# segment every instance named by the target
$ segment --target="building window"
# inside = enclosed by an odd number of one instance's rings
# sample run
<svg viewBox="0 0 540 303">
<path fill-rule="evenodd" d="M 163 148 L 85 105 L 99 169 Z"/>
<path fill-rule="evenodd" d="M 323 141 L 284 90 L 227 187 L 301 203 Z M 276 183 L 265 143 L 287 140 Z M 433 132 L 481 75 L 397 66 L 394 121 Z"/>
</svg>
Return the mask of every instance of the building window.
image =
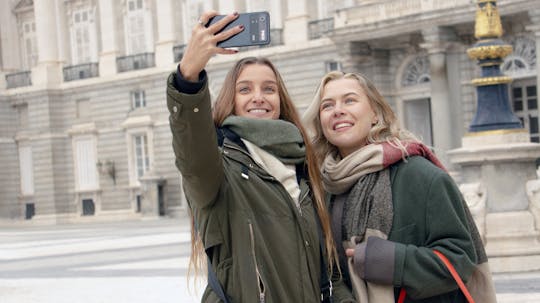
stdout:
<svg viewBox="0 0 540 303">
<path fill-rule="evenodd" d="M 27 70 L 31 69 L 33 66 L 37 65 L 38 58 L 37 43 L 36 31 L 35 20 L 25 21 L 22 24 L 22 37 L 23 41 L 24 53 L 23 60 L 24 68 Z"/>
<path fill-rule="evenodd" d="M 426 145 L 430 146 L 433 144 L 432 131 L 431 111 L 430 104 L 430 99 L 426 97 L 426 99 L 408 100 L 404 102 L 404 119 L 405 127 L 423 141 Z"/>
<path fill-rule="evenodd" d="M 96 151 L 94 139 L 90 137 L 91 138 L 78 138 L 74 140 L 75 154 L 75 164 L 77 185 L 76 186 L 77 190 L 94 190 L 98 188 L 97 168 L 96 165 L 97 164 Z"/>
<path fill-rule="evenodd" d="M 524 128 L 528 129 L 530 136 L 530 142 L 540 142 L 539 124 L 538 96 L 536 82 L 535 84 L 536 79 L 516 81 L 512 83 L 511 92 L 511 103 L 515 114 L 521 121 Z"/>
<path fill-rule="evenodd" d="M 30 146 L 24 146 L 19 148 L 19 157 L 20 179 L 20 188 L 22 196 L 28 196 L 34 194 L 34 188 L 33 161 L 32 150 Z"/>
<path fill-rule="evenodd" d="M 126 38 L 127 50 L 129 55 L 138 54 L 149 52 L 153 43 L 153 34 L 151 24 L 151 17 L 149 12 L 145 7 L 145 2 L 142 0 L 128 0 L 127 2 L 126 27 L 125 26 L 126 34 Z"/>
<path fill-rule="evenodd" d="M 136 91 L 132 91 L 131 93 L 132 107 L 133 109 L 146 107 L 145 92 L 144 90 L 140 90 Z"/>
<path fill-rule="evenodd" d="M 326 72 L 335 71 L 342 71 L 342 66 L 341 62 L 335 61 L 327 61 L 326 60 L 325 65 Z"/>
<path fill-rule="evenodd" d="M 94 16 L 92 9 L 86 9 L 76 10 L 72 15 L 71 38 L 73 65 L 92 62 L 97 61 L 97 50 L 95 41 L 96 39 Z"/>
<path fill-rule="evenodd" d="M 514 77 L 521 77 L 534 76 L 536 72 L 536 44 L 534 40 L 527 37 L 517 37 L 511 41 L 513 53 L 506 57 L 501 67 L 504 74 Z"/>
<path fill-rule="evenodd" d="M 95 205 L 93 200 L 91 199 L 83 199 L 82 202 L 82 215 L 85 216 L 93 216 L 95 213 Z"/>
<path fill-rule="evenodd" d="M 146 135 L 135 135 L 133 140 L 134 144 L 135 158 L 135 166 L 137 179 L 143 176 L 148 170 L 150 166 L 147 137 Z"/>
</svg>

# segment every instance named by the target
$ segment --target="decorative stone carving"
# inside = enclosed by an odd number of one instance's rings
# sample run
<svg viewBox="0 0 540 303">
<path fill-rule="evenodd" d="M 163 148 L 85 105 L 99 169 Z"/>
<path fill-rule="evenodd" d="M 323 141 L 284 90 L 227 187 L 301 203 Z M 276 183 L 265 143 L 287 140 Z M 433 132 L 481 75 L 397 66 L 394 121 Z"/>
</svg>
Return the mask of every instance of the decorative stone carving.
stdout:
<svg viewBox="0 0 540 303">
<path fill-rule="evenodd" d="M 535 226 L 537 230 L 540 230 L 540 179 L 534 179 L 536 180 L 531 180 L 526 183 L 526 190 L 529 202 L 529 210 L 533 215 L 535 222 Z"/>
<path fill-rule="evenodd" d="M 485 223 L 486 211 L 487 191 L 485 187 L 480 183 L 467 183 L 465 184 L 461 184 L 459 188 L 467 204 L 475 222 L 481 237 L 484 242 L 485 240 Z"/>
</svg>

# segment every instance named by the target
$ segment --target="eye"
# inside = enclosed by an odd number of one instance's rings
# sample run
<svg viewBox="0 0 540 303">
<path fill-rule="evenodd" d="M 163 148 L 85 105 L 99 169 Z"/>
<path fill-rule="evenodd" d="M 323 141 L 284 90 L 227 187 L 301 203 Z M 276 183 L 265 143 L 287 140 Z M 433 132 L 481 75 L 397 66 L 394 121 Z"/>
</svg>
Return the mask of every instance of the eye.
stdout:
<svg viewBox="0 0 540 303">
<path fill-rule="evenodd" d="M 245 86 L 242 86 L 237 88 L 238 92 L 238 93 L 243 94 L 249 93 L 250 91 L 249 87 Z"/>
<path fill-rule="evenodd" d="M 350 104 L 356 102 L 356 100 L 352 98 L 348 98 L 344 100 L 345 105 L 346 104 Z"/>
<path fill-rule="evenodd" d="M 325 102 L 321 103 L 320 107 L 320 111 L 325 111 L 323 110 L 331 109 L 333 107 L 333 103 L 331 102 Z"/>
<path fill-rule="evenodd" d="M 268 86 L 264 88 L 264 92 L 269 93 L 275 93 L 277 91 L 276 87 L 272 86 Z"/>
</svg>

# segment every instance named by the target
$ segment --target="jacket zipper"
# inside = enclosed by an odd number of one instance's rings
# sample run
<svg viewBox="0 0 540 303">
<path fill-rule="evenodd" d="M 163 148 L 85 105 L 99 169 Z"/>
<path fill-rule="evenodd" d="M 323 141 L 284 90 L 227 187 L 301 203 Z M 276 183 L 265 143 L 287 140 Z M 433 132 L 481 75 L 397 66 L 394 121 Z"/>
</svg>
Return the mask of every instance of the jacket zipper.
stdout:
<svg viewBox="0 0 540 303">
<path fill-rule="evenodd" d="M 266 289 L 260 273 L 256 259 L 255 250 L 255 245 L 253 229 L 252 224 L 249 220 L 248 222 L 250 235 L 251 246 L 254 265 L 258 283 L 259 297 L 259 301 L 260 303 L 264 303 L 265 301 L 265 295 Z"/>
</svg>

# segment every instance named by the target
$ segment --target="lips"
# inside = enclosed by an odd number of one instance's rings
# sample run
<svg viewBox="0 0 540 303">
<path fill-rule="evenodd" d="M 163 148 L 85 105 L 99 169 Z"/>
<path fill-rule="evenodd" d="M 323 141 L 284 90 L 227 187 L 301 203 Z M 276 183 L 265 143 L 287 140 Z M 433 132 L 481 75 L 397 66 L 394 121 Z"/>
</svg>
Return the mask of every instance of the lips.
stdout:
<svg viewBox="0 0 540 303">
<path fill-rule="evenodd" d="M 349 128 L 353 126 L 354 124 L 351 122 L 346 122 L 340 121 L 342 122 L 338 122 L 334 124 L 333 125 L 333 130 L 340 130 Z"/>
</svg>

